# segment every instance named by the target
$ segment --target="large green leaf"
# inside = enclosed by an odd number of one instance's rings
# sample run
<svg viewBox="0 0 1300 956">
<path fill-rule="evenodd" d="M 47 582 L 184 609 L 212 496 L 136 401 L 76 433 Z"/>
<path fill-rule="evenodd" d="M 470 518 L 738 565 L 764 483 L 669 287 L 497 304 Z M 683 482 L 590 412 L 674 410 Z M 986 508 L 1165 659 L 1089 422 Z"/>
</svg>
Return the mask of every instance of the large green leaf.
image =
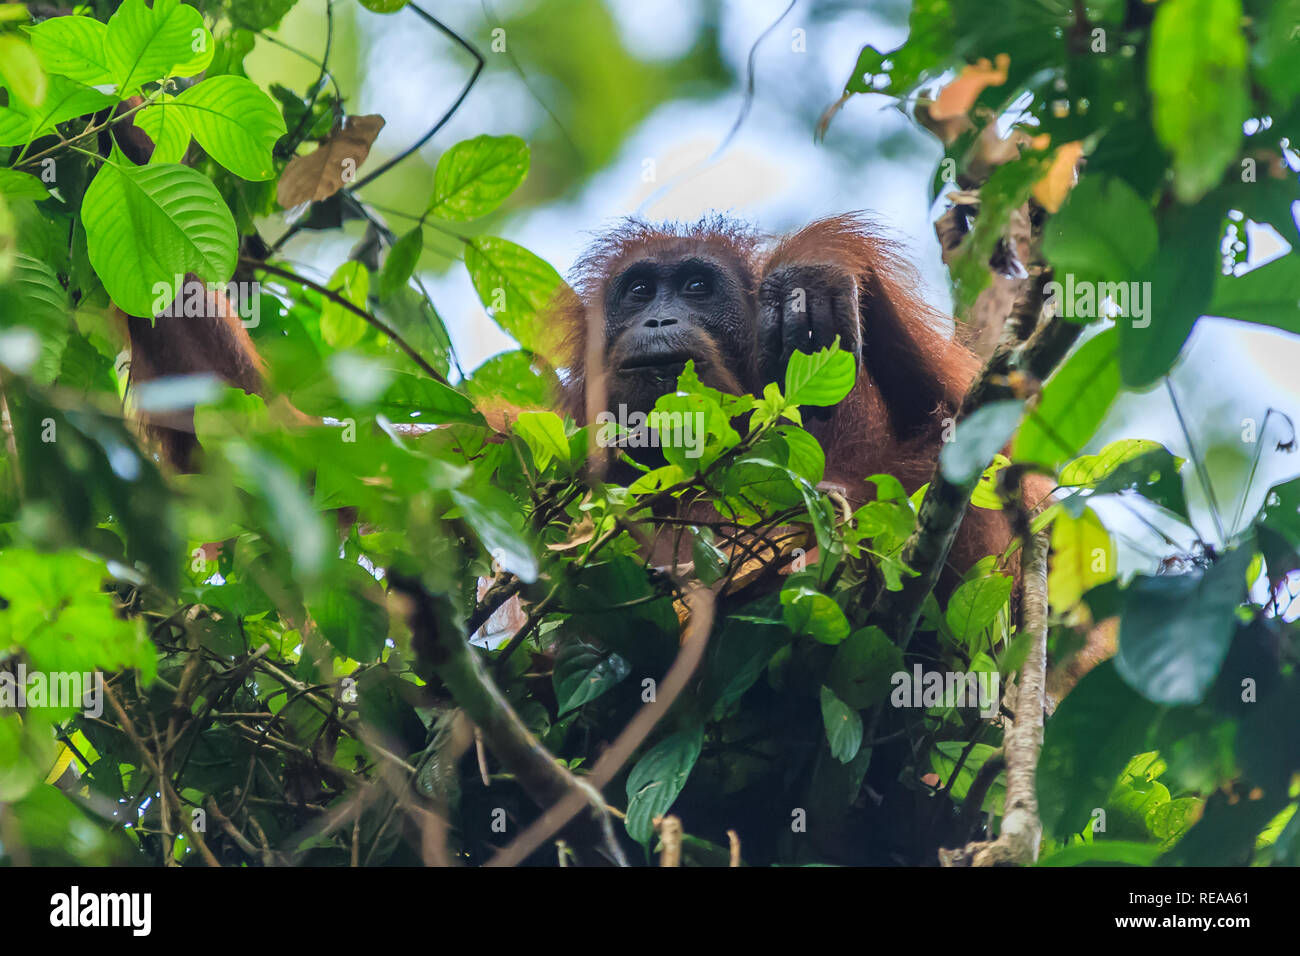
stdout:
<svg viewBox="0 0 1300 956">
<path fill-rule="evenodd" d="M 562 279 L 552 266 L 526 249 L 505 239 L 489 236 L 477 236 L 465 248 L 465 264 L 480 299 L 496 321 L 525 348 L 549 358 L 555 355 L 559 346 L 558 332 L 553 323 L 542 323 L 541 314 L 562 284 Z"/>
<path fill-rule="evenodd" d="M 1059 840 L 1082 830 L 1095 810 L 1104 806 L 1119 776 L 1133 755 L 1147 750 L 1146 741 L 1160 709 L 1136 693 L 1117 676 L 1113 662 L 1106 661 L 1089 672 L 1065 698 L 1046 725 L 1037 778 L 1039 810 L 1045 833 Z"/>
<path fill-rule="evenodd" d="M 177 277 L 192 273 L 205 282 L 225 283 L 233 274 L 236 263 L 238 238 L 233 218 L 211 181 L 194 170 L 178 165 L 134 167 L 106 161 L 85 193 L 82 208 L 90 261 L 115 303 L 130 315 L 153 316 L 157 284 L 174 287 Z"/>
<path fill-rule="evenodd" d="M 700 754 L 702 746 L 702 734 L 698 730 L 673 734 L 646 752 L 629 774 L 626 786 L 628 801 L 626 825 L 629 834 L 639 843 L 646 845 L 654 834 L 653 820 L 666 813 L 682 790 Z"/>
<path fill-rule="evenodd" d="M 31 36 L 31 42 L 47 72 L 63 75 L 89 87 L 114 82 L 114 74 L 106 52 L 107 28 L 105 24 L 89 16 L 58 16 L 27 28 Z"/>
<path fill-rule="evenodd" d="M 10 99 L 28 108 L 36 108 L 43 104 L 48 91 L 48 79 L 32 46 L 23 38 L 14 34 L 0 34 L 0 84 L 8 91 Z"/>
<path fill-rule="evenodd" d="M 902 670 L 904 665 L 902 651 L 879 627 L 870 626 L 856 631 L 836 647 L 829 674 L 828 685 L 843 702 L 856 711 L 885 700 L 892 686 L 892 675 Z"/>
<path fill-rule="evenodd" d="M 9 108 L 0 108 L 0 146 L 24 144 L 53 129 L 56 124 L 103 109 L 113 104 L 113 98 L 65 77 L 56 75 L 50 77 L 46 96 L 39 107 L 28 109 L 12 101 Z"/>
<path fill-rule="evenodd" d="M 1113 327 L 1097 335 L 1082 345 L 1049 380 L 1043 390 L 1039 404 L 1028 416 L 1018 432 L 1013 447 L 1013 459 L 1022 462 L 1032 462 L 1051 468 L 1075 456 L 1093 435 L 1118 394 L 1120 383 L 1120 374 L 1116 356 L 1119 336 Z"/>
<path fill-rule="evenodd" d="M 557 654 L 552 677 L 556 696 L 557 714 L 562 715 L 600 696 L 624 679 L 631 671 L 630 663 L 609 649 L 579 639 L 566 642 Z"/>
<path fill-rule="evenodd" d="M 824 644 L 838 644 L 849 635 L 850 625 L 842 610 L 830 596 L 807 586 L 800 586 L 783 588 L 781 595 L 783 619 L 790 630 L 798 634 L 806 634 Z"/>
<path fill-rule="evenodd" d="M 328 344 L 336 348 L 348 348 L 361 340 L 370 328 L 370 324 L 364 318 L 334 299 L 326 299 L 322 305 L 320 324 L 321 337 Z M 365 310 L 370 286 L 370 274 L 365 265 L 358 261 L 350 260 L 340 264 L 326 286 L 358 309 Z"/>
<path fill-rule="evenodd" d="M 527 584 L 536 580 L 539 572 L 537 560 L 530 545 L 513 522 L 522 519 L 517 504 L 504 492 L 494 488 L 480 487 L 469 493 L 452 489 L 451 496 L 479 538 L 484 548 L 505 571 L 512 573 Z"/>
<path fill-rule="evenodd" d="M 786 369 L 784 395 L 786 401 L 793 405 L 833 406 L 842 400 L 852 389 L 855 380 L 857 364 L 852 354 L 838 348 L 838 342 L 832 346 L 811 354 L 796 350 L 791 356 Z"/>
<path fill-rule="evenodd" d="M 946 621 L 955 639 L 965 645 L 971 645 L 994 620 L 1006 604 L 1015 581 L 1008 575 L 995 573 L 977 577 L 962 584 L 952 594 L 945 615 Z"/>
<path fill-rule="evenodd" d="M 849 763 L 857 755 L 863 740 L 863 723 L 860 715 L 837 697 L 829 687 L 823 685 L 820 690 L 820 702 L 824 727 L 832 756 L 842 763 Z"/>
<path fill-rule="evenodd" d="M 383 604 L 366 596 L 365 592 L 372 591 L 375 598 L 382 598 L 382 594 L 373 577 L 359 565 L 341 563 L 331 569 L 331 579 L 317 600 L 309 603 L 308 609 L 322 636 L 344 657 L 364 662 L 373 660 L 381 653 L 388 630 L 388 613 Z"/>
<path fill-rule="evenodd" d="M 1241 547 L 1228 551 L 1205 572 L 1158 576 L 1138 575 L 1123 592 L 1116 670 L 1126 682 L 1154 702 L 1166 704 L 1199 704 L 1216 677 L 1237 626 L 1236 609 L 1246 596 L 1246 571 L 1254 552 L 1252 547 Z"/>
<path fill-rule="evenodd" d="M 176 107 L 175 97 L 163 93 L 152 105 L 135 114 L 133 118 L 135 125 L 146 133 L 155 145 L 149 160 L 150 164 L 180 163 L 183 159 L 191 141 L 192 133 L 186 119 L 186 111 Z"/>
<path fill-rule="evenodd" d="M 423 252 L 423 227 L 418 225 L 393 243 L 383 264 L 378 285 L 380 300 L 389 300 L 408 284 Z"/>
<path fill-rule="evenodd" d="M 1277 327 L 1295 334 L 1300 334 L 1300 254 L 1294 251 L 1278 260 L 1236 276 L 1218 274 L 1213 297 L 1207 310 L 1210 314 Z"/>
<path fill-rule="evenodd" d="M 1241 29 L 1243 14 L 1241 0 L 1166 0 L 1157 7 L 1150 43 L 1148 79 L 1154 102 L 1154 126 L 1160 140 L 1174 155 L 1175 191 L 1184 203 L 1194 203 L 1219 182 L 1228 166 L 1237 156 L 1243 136 L 1243 124 L 1249 114 L 1246 67 L 1247 45 Z"/>
<path fill-rule="evenodd" d="M 1156 252 L 1158 240 L 1156 223 L 1146 202 L 1122 179 L 1104 176 L 1084 176 L 1071 194 L 1065 205 L 1048 223 L 1043 243 L 1044 252 L 1052 263 L 1058 283 L 1070 274 L 1074 281 L 1092 283 L 1125 283 L 1137 280 Z M 1072 302 L 1062 301 L 1065 316 L 1073 316 Z M 1100 302 L 1094 302 L 1092 315 L 1079 318 L 1097 318 Z"/>
<path fill-rule="evenodd" d="M 1216 192 L 1195 205 L 1175 208 L 1161 222 L 1159 250 L 1148 272 L 1150 284 L 1144 318 L 1118 318 L 1117 323 L 1121 344 L 1118 357 L 1124 384 L 1135 389 L 1150 385 L 1170 369 L 1199 317 L 1207 310 L 1216 276 L 1220 269 L 1219 239 L 1226 210 L 1221 192 Z"/>
<path fill-rule="evenodd" d="M 529 150 L 523 140 L 516 136 L 493 136 L 485 134 L 453 145 L 439 160 L 435 174 L 434 190 L 428 210 L 430 214 L 454 221 L 466 221 L 486 214 L 496 208 L 526 177 L 529 165 Z"/>
<path fill-rule="evenodd" d="M 989 465 L 997 453 L 1002 450 L 1013 434 L 1024 410 L 1024 402 L 1019 400 L 1007 400 L 990 403 L 979 408 L 956 428 L 953 441 L 945 444 L 939 456 L 944 479 L 959 485 L 975 481 Z"/>
<path fill-rule="evenodd" d="M 152 7 L 145 6 L 144 0 L 125 0 L 108 22 L 105 43 L 106 61 L 118 86 L 118 96 L 124 98 L 137 92 L 142 84 L 173 76 L 188 77 L 202 72 L 213 58 L 215 43 L 198 10 L 175 0 L 154 0 Z"/>
<path fill-rule="evenodd" d="M 57 376 L 70 329 L 68 310 L 68 295 L 49 266 L 32 257 L 19 252 L 15 257 L 10 289 L 0 288 L 0 328 L 14 324 L 26 326 L 37 331 L 41 350 L 40 356 L 31 374 L 39 384 L 48 384 Z"/>
<path fill-rule="evenodd" d="M 514 430 L 528 445 L 538 469 L 543 471 L 552 460 L 557 458 L 567 463 L 569 456 L 569 443 L 565 433 L 563 421 L 555 413 L 547 411 L 525 411 L 520 413 L 514 423 Z"/>
<path fill-rule="evenodd" d="M 34 176 L 12 169 L 0 169 L 0 196 L 4 196 L 10 199 L 33 199 L 40 200 L 49 198 L 50 194 L 47 188 Z"/>
<path fill-rule="evenodd" d="M 174 102 L 194 136 L 209 155 L 227 169 L 246 180 L 257 181 L 271 179 L 275 173 L 271 152 L 277 140 L 287 132 L 281 113 L 272 99 L 250 80 L 243 76 L 224 75 L 206 79 L 182 92 Z"/>
<path fill-rule="evenodd" d="M 138 620 L 123 619 L 115 608 L 113 598 L 101 585 L 110 575 L 105 561 L 74 550 L 48 555 L 11 547 L 0 555 L 0 644 L 25 650 L 32 668 L 53 672 L 83 672 L 101 668 L 111 671 L 136 666 L 150 673 L 155 667 L 155 657 Z"/>
</svg>

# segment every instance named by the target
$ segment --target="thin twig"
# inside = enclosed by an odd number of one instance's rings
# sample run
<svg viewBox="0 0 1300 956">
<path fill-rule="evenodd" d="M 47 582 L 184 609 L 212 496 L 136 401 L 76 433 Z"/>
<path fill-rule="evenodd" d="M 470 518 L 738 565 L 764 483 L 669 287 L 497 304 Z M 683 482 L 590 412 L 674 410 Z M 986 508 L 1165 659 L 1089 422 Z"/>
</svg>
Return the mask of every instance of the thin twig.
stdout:
<svg viewBox="0 0 1300 956">
<path fill-rule="evenodd" d="M 449 385 L 447 379 L 431 365 L 391 327 L 373 314 L 351 302 L 339 293 L 313 280 L 286 269 L 254 258 L 241 256 L 240 261 L 256 269 L 291 281 L 313 290 L 361 318 L 396 343 L 423 372 L 443 385 Z"/>
</svg>

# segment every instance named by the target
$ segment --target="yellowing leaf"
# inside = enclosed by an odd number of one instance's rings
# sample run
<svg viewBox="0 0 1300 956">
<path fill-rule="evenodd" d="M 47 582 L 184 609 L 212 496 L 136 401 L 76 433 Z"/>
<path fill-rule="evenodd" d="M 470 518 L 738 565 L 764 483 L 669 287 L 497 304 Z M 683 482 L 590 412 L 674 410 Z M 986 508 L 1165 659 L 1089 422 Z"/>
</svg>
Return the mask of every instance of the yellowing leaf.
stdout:
<svg viewBox="0 0 1300 956">
<path fill-rule="evenodd" d="M 1032 194 L 1037 201 L 1050 212 L 1054 213 L 1059 210 L 1077 180 L 1076 173 L 1077 164 L 1083 153 L 1082 143 L 1075 141 L 1063 145 L 1055 151 L 1051 165 L 1045 175 L 1033 185 Z"/>
<path fill-rule="evenodd" d="M 1065 512 L 1059 513 L 1053 525 L 1051 540 L 1052 551 L 1048 581 L 1049 603 L 1055 609 L 1063 612 L 1074 606 L 1085 592 L 1112 579 L 1115 574 L 1115 548 L 1111 537 L 1094 512 L 1088 509 L 1077 520 Z"/>
</svg>

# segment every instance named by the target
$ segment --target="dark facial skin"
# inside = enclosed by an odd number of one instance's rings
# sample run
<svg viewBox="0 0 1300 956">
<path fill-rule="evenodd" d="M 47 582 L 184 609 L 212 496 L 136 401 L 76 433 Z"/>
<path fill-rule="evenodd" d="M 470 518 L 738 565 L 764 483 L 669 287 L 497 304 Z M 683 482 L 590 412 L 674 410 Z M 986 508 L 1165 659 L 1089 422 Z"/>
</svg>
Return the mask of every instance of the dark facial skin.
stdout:
<svg viewBox="0 0 1300 956">
<path fill-rule="evenodd" d="M 643 259 L 629 264 L 609 281 L 606 298 L 607 383 L 611 412 L 624 403 L 630 411 L 649 412 L 658 397 L 672 390 L 687 360 L 692 360 L 703 383 L 735 394 L 753 390 L 757 383 L 756 321 L 747 279 L 736 266 L 706 255 L 693 255 L 669 260 Z"/>
</svg>

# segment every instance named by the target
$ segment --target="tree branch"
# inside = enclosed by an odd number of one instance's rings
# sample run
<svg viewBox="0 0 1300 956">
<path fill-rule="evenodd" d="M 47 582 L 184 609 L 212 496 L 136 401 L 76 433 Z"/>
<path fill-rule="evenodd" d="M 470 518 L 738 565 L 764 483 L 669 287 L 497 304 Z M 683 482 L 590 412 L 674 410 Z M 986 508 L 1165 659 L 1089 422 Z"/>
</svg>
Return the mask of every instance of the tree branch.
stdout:
<svg viewBox="0 0 1300 956">
<path fill-rule="evenodd" d="M 925 597 L 933 590 L 959 529 L 980 474 L 963 483 L 948 482 L 937 463 L 917 518 L 916 528 L 902 551 L 902 561 L 917 574 L 904 579 L 901 590 L 880 592 L 871 613 L 900 647 L 905 648 L 916 626 Z M 1058 316 L 1050 319 L 1023 345 L 1015 343 L 1024 330 L 1013 314 L 1004 331 L 1003 341 L 968 390 L 957 417 L 957 427 L 979 408 L 991 402 L 1016 397 L 1015 380 L 1026 378 L 1035 384 L 1047 378 L 1067 353 L 1083 328 Z M 1041 285 L 1037 287 L 1037 301 L 1041 303 Z"/>
<path fill-rule="evenodd" d="M 589 785 L 598 791 L 608 784 L 668 710 L 689 681 L 702 657 L 713 625 L 717 591 L 693 583 L 684 590 L 683 599 L 690 612 L 678 655 L 660 685 L 656 699 L 642 708 L 595 764 L 588 778 Z M 488 861 L 488 866 L 513 866 L 525 859 L 582 809 L 584 796 L 574 793 L 556 803 L 509 845 Z"/>
<path fill-rule="evenodd" d="M 1030 864 L 1037 860 L 1042 831 L 1036 796 L 1036 770 L 1043 742 L 1046 698 L 1046 654 L 1048 611 L 1047 588 L 1047 559 L 1049 547 L 1049 532 L 1042 531 L 1031 536 L 1025 547 L 1023 571 L 1024 591 L 1024 628 L 1032 642 L 1020 675 L 1014 703 L 1015 718 L 1004 737 L 1007 784 L 1001 832 L 994 841 L 973 843 L 958 851 L 940 854 L 943 864 L 983 866 Z"/>
<path fill-rule="evenodd" d="M 241 256 L 240 261 L 255 269 L 277 276 L 309 288 L 358 316 L 389 338 L 402 349 L 421 370 L 435 380 L 444 385 L 449 385 L 447 379 L 427 362 L 418 352 L 403 339 L 399 333 L 378 317 L 354 304 L 336 291 L 292 271 L 251 257 Z"/>
<path fill-rule="evenodd" d="M 447 614 L 439 609 L 434 598 L 417 580 L 393 574 L 390 578 L 393 587 L 411 599 L 410 623 L 416 655 L 432 667 L 464 712 L 482 733 L 487 745 L 539 807 L 573 806 L 560 825 L 568 822 L 585 806 L 589 812 L 577 819 L 570 834 L 574 849 L 582 863 L 627 865 L 597 788 L 571 774 L 534 738 L 481 665 L 458 627 L 447 626 Z"/>
</svg>

